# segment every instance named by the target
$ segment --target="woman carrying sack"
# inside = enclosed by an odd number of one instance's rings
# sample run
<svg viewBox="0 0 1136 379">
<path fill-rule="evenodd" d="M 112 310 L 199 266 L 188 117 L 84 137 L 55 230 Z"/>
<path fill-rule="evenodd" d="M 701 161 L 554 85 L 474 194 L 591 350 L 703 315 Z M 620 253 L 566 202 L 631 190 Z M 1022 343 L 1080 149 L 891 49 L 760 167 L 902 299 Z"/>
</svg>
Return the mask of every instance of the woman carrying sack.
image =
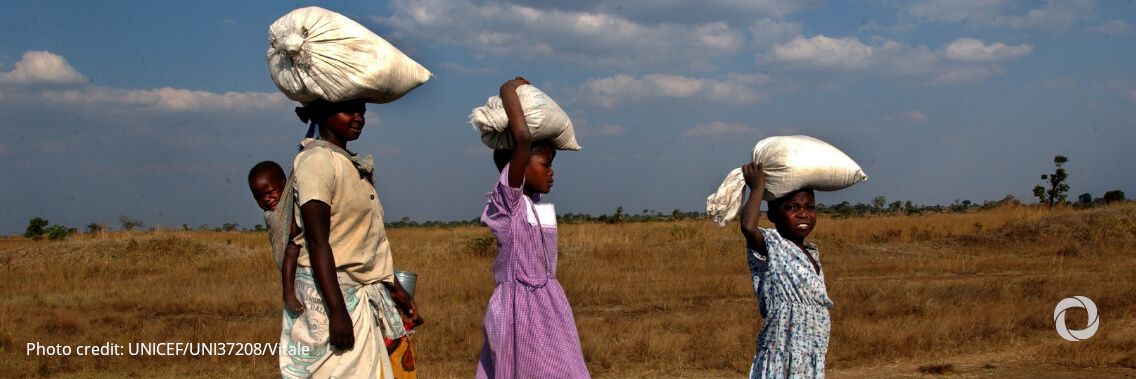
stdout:
<svg viewBox="0 0 1136 379">
<path fill-rule="evenodd" d="M 346 150 L 346 142 L 358 139 L 365 123 L 365 103 L 361 100 L 334 103 L 317 101 L 297 110 L 303 120 L 312 120 L 320 139 L 306 139 L 294 162 L 294 217 L 301 231 L 293 241 L 300 246 L 295 291 L 306 309 L 301 313 L 285 312 L 281 344 L 285 347 L 280 358 L 281 373 L 284 378 L 341 378 L 414 377 L 413 359 L 407 368 L 405 355 L 412 357 L 404 321 L 397 311 L 402 310 L 414 325 L 422 324 L 415 302 L 394 277 L 393 264 L 383 222 L 383 209 L 377 198 L 372 179 L 373 164 L 370 156 L 362 157 Z M 394 368 L 383 339 L 404 341 L 403 356 L 396 357 Z M 288 355 L 283 352 L 301 351 L 299 355 Z"/>
</svg>

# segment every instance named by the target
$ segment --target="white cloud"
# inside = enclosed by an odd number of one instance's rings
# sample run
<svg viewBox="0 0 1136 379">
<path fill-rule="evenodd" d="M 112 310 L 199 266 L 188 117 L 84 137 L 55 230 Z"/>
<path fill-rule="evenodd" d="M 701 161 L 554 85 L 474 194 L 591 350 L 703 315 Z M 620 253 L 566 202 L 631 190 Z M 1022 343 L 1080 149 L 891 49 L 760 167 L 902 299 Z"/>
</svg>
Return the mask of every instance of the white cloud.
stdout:
<svg viewBox="0 0 1136 379">
<path fill-rule="evenodd" d="M 86 83 L 87 79 L 77 71 L 62 57 L 47 51 L 27 51 L 15 65 L 14 70 L 0 74 L 0 84 L 27 85 L 43 84 L 56 85 L 69 85 Z"/>
<path fill-rule="evenodd" d="M 286 108 L 293 103 L 280 93 L 239 92 L 228 92 L 223 94 L 166 87 L 152 90 L 131 90 L 92 86 L 83 89 L 59 91 L 44 91 L 35 96 L 58 104 L 108 106 L 139 110 L 171 111 L 175 112 L 194 111 L 223 111 L 236 112 Z"/>
<path fill-rule="evenodd" d="M 749 30 L 751 34 L 754 45 L 761 47 L 771 46 L 780 43 L 787 42 L 800 35 L 803 26 L 798 23 L 786 22 L 775 20 L 769 18 L 765 18 L 757 21 L 750 25 Z"/>
<path fill-rule="evenodd" d="M 757 58 L 758 64 L 776 66 L 785 71 L 807 73 L 811 76 L 829 76 L 836 74 L 868 73 L 891 78 L 908 79 L 919 83 L 942 84 L 951 84 L 981 81 L 992 75 L 1003 73 L 1005 69 L 993 63 L 1016 59 L 1032 53 L 1032 46 L 1025 44 L 1018 46 L 1008 46 L 1000 42 L 986 44 L 978 40 L 963 38 L 955 41 L 938 50 L 932 50 L 925 46 L 911 46 L 901 42 L 880 39 L 875 45 L 868 45 L 852 37 L 836 39 L 820 35 L 810 38 L 798 37 L 787 43 L 775 46 Z"/>
<path fill-rule="evenodd" d="M 927 116 L 923 113 L 917 110 L 910 110 L 910 111 L 889 115 L 884 120 L 891 121 L 900 121 L 920 123 L 926 122 L 928 120 Z"/>
<path fill-rule="evenodd" d="M 15 70 L 0 74 L 0 84 L 20 84 L 17 89 L 0 92 L 0 99 L 12 105 L 31 102 L 41 104 L 90 107 L 101 112 L 114 112 L 121 111 L 134 112 L 142 110 L 165 112 L 211 111 L 216 112 L 252 112 L 269 109 L 286 109 L 294 104 L 281 93 L 241 92 L 228 92 L 220 94 L 210 92 L 166 87 L 150 90 L 136 90 L 87 85 L 87 78 L 70 66 L 63 57 L 47 51 L 28 51 L 15 66 Z M 65 84 L 73 88 L 58 88 Z M 44 83 L 52 86 L 43 87 Z"/>
<path fill-rule="evenodd" d="M 1005 23 L 1014 28 L 1022 28 L 1053 27 L 1063 29 L 1068 28 L 1078 21 L 1086 18 L 1091 9 L 1091 0 L 1063 1 L 1048 0 L 1046 6 L 1028 11 L 1025 15 L 1007 17 Z"/>
<path fill-rule="evenodd" d="M 489 75 L 496 74 L 497 70 L 491 68 L 475 67 L 466 67 L 453 62 L 446 62 L 439 64 L 439 67 L 452 70 L 466 76 L 483 75 Z"/>
<path fill-rule="evenodd" d="M 968 1 L 946 0 L 926 0 L 910 3 L 910 7 L 905 11 L 912 16 L 932 21 L 960 22 L 972 20 L 980 20 L 989 19 L 993 15 L 997 14 L 1001 8 L 1005 8 L 1012 5 L 1010 0 L 980 0 Z"/>
<path fill-rule="evenodd" d="M 1077 87 L 1080 83 L 1074 77 L 1053 77 L 1051 78 L 1042 78 L 1030 83 L 1033 86 L 1054 89 L 1069 89 Z"/>
<path fill-rule="evenodd" d="M 836 39 L 820 35 L 807 39 L 800 35 L 787 43 L 774 46 L 766 55 L 766 60 L 784 63 L 817 67 L 844 69 L 860 69 L 868 67 L 873 53 L 873 48 L 862 43 L 858 39 L 851 37 Z"/>
<path fill-rule="evenodd" d="M 763 99 L 762 95 L 755 90 L 738 83 L 709 79 L 693 78 L 675 75 L 650 74 L 637 78 L 623 74 L 610 77 L 588 80 L 580 86 L 582 94 L 586 100 L 609 108 L 626 101 L 635 101 L 652 98 L 676 98 L 683 99 L 701 97 L 713 101 L 737 104 L 748 104 Z"/>
<path fill-rule="evenodd" d="M 717 58 L 734 55 L 747 39 L 743 31 L 733 28 L 723 21 L 710 21 L 693 24 L 670 20 L 649 23 L 630 20 L 621 14 L 594 10 L 541 9 L 529 5 L 463 0 L 399 0 L 388 3 L 394 12 L 391 16 L 375 20 L 393 29 L 392 37 L 396 39 L 411 39 L 428 43 L 457 46 L 476 52 L 496 56 L 507 56 L 514 59 L 566 62 L 580 66 L 630 69 L 677 68 L 708 69 L 714 67 Z"/>
<path fill-rule="evenodd" d="M 708 124 L 699 125 L 685 131 L 682 136 L 689 137 L 724 136 L 729 135 L 741 135 L 750 134 L 754 135 L 758 134 L 757 128 L 736 124 L 725 123 L 720 121 L 715 121 Z"/>
<path fill-rule="evenodd" d="M 933 84 L 948 84 L 971 83 L 980 82 L 991 76 L 1004 73 L 1005 69 L 996 65 L 990 65 L 986 66 L 952 67 L 936 73 L 930 83 Z"/>
<path fill-rule="evenodd" d="M 1127 35 L 1131 33 L 1131 29 L 1128 24 L 1120 20 L 1111 20 L 1095 27 L 1092 29 L 1101 33 L 1111 35 Z"/>
<path fill-rule="evenodd" d="M 976 39 L 966 38 L 961 38 L 944 47 L 944 54 L 947 59 L 959 61 L 964 61 L 987 62 L 1012 60 L 1032 53 L 1033 48 L 1030 44 L 1024 44 L 1017 46 L 1009 46 L 1003 43 L 999 42 L 988 45 L 981 41 Z"/>
<path fill-rule="evenodd" d="M 621 135 L 626 134 L 626 130 L 623 126 L 608 124 L 603 124 L 598 126 L 597 130 L 599 134 L 611 136 L 612 135 Z"/>
<path fill-rule="evenodd" d="M 1091 18 L 1094 12 L 1092 0 L 1075 0 L 1069 1 L 1049 0 L 1039 7 L 1030 9 L 1024 13 L 1012 13 L 1018 9 L 1016 2 L 1009 0 L 976 0 L 968 1 L 946 0 L 926 0 L 911 3 L 901 14 L 924 20 L 957 23 L 964 23 L 971 27 L 1008 27 L 1017 29 L 1038 28 L 1067 29 L 1077 22 Z"/>
</svg>

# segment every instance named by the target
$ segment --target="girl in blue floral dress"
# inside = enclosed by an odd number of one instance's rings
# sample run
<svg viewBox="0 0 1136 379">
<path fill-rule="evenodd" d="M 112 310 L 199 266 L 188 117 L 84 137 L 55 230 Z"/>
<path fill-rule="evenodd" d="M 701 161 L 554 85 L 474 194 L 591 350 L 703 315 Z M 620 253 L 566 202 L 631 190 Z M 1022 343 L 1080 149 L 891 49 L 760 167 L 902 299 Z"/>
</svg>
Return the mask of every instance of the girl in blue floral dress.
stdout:
<svg viewBox="0 0 1136 379">
<path fill-rule="evenodd" d="M 800 189 L 778 199 L 769 201 L 768 219 L 775 225 L 776 229 L 763 229 L 758 227 L 761 200 L 765 191 L 765 175 L 761 164 L 751 163 L 742 167 L 744 179 L 751 192 L 741 212 L 741 229 L 747 241 L 747 258 L 764 323 L 757 342 L 756 353 L 750 371 L 750 378 L 824 378 L 825 358 L 831 325 L 829 313 L 832 303 L 827 294 L 822 267 L 819 262 L 819 253 L 815 245 L 804 241 L 816 225 L 815 195 L 811 189 Z"/>
</svg>

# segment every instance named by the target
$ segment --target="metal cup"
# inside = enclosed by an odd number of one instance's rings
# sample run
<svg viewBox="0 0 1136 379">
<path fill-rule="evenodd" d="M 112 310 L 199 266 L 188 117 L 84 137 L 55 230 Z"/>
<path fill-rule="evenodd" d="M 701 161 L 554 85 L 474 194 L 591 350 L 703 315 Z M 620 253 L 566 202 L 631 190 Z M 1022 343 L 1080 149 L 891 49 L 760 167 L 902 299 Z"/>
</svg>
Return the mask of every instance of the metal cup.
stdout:
<svg viewBox="0 0 1136 379">
<path fill-rule="evenodd" d="M 394 275 L 396 279 L 406 291 L 408 293 L 413 297 L 414 293 L 415 286 L 418 275 L 414 273 L 405 271 L 398 270 L 394 270 Z"/>
</svg>

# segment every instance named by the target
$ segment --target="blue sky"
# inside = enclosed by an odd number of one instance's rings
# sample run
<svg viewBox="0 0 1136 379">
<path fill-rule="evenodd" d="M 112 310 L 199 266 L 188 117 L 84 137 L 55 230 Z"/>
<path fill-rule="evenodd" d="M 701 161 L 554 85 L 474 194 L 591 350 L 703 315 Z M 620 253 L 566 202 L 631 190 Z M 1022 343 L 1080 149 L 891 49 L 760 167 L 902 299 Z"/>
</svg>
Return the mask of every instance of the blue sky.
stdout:
<svg viewBox="0 0 1136 379">
<path fill-rule="evenodd" d="M 369 106 L 367 129 L 349 149 L 375 155 L 377 188 L 388 219 L 447 220 L 476 218 L 496 175 L 490 155 L 466 117 L 507 79 L 523 75 L 558 101 L 573 119 L 583 151 L 560 153 L 555 161 L 556 187 L 548 198 L 560 213 L 612 213 L 618 205 L 630 211 L 700 210 L 729 170 L 744 163 L 757 140 L 772 135 L 805 134 L 826 140 L 857 160 L 871 178 L 849 189 L 817 195 L 819 203 L 868 202 L 876 196 L 925 204 L 996 200 L 1010 194 L 1028 202 L 1041 174 L 1053 171 L 1053 155 L 1067 155 L 1071 198 L 1118 189 L 1136 196 L 1136 73 L 1136 5 L 1131 1 L 966 1 L 614 0 L 552 1 L 400 0 L 315 3 L 350 17 L 385 37 L 437 76 L 395 103 Z M 175 228 L 232 222 L 248 228 L 263 221 L 245 183 L 248 167 L 267 158 L 289 167 L 305 128 L 269 78 L 266 60 L 268 24 L 291 10 L 312 4 L 287 1 L 121 2 L 112 7 L 78 0 L 8 3 L 0 17 L 0 130 L 0 234 L 21 233 L 32 216 L 75 227 L 98 221 L 117 228 L 119 214 Z"/>
</svg>

